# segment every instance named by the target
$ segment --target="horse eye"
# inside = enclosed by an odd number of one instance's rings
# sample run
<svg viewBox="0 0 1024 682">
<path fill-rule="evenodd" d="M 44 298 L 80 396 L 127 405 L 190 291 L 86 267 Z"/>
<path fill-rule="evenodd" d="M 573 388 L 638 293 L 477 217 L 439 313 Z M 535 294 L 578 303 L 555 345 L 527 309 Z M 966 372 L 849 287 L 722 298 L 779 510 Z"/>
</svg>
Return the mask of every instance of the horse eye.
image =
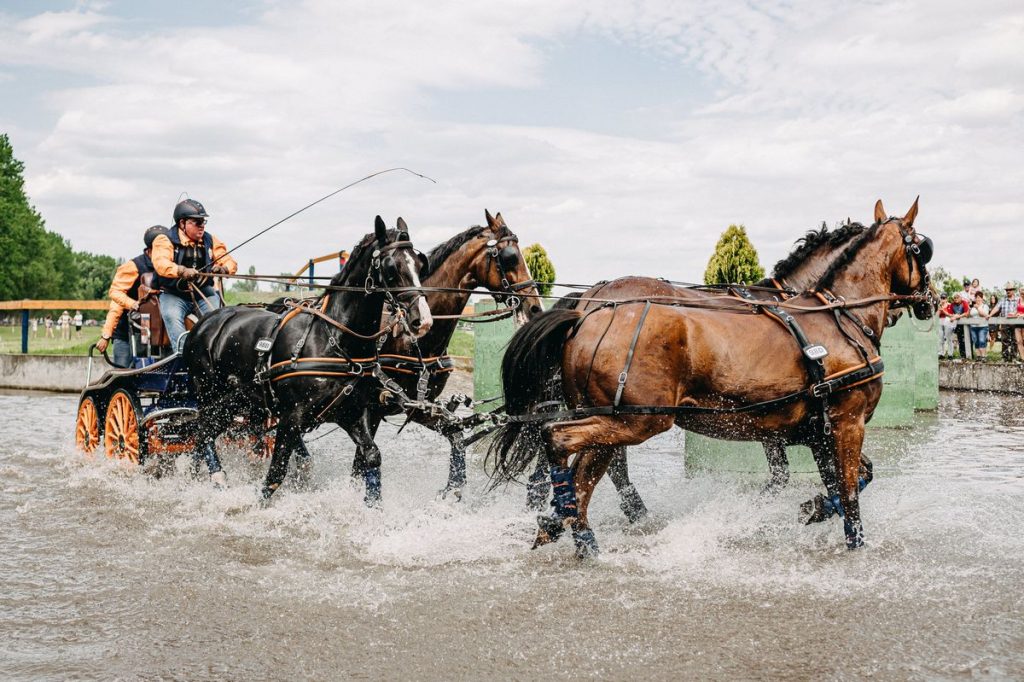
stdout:
<svg viewBox="0 0 1024 682">
<path fill-rule="evenodd" d="M 515 269 L 519 261 L 518 252 L 516 248 L 512 246 L 503 248 L 499 253 L 498 256 L 499 261 L 504 269 L 509 270 Z"/>
</svg>

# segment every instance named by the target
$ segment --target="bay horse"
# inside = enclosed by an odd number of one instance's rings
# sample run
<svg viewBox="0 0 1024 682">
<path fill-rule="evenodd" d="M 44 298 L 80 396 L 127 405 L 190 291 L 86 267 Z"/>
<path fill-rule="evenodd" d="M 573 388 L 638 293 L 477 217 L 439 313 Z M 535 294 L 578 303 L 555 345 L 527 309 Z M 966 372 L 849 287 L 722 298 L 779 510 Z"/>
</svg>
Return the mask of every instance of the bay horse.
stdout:
<svg viewBox="0 0 1024 682">
<path fill-rule="evenodd" d="M 881 360 L 868 349 L 882 335 L 892 307 L 912 303 L 914 316 L 926 320 L 933 312 L 926 265 L 932 254 L 932 242 L 912 229 L 918 210 L 917 200 L 903 218 L 886 217 L 880 200 L 875 206 L 875 223 L 850 240 L 809 291 L 768 308 L 736 295 L 703 301 L 651 297 L 611 302 L 591 311 L 553 309 L 538 316 L 514 334 L 502 363 L 502 380 L 510 422 L 499 430 L 489 450 L 495 484 L 516 479 L 532 461 L 532 453 L 514 446 L 523 421 L 545 420 L 542 432 L 554 494 L 552 516 L 539 518 L 536 546 L 557 539 L 566 526 L 571 528 L 579 557 L 595 555 L 599 549 L 586 515 L 592 493 L 618 447 L 636 445 L 675 425 L 711 437 L 810 446 L 838 513 L 843 516 L 846 545 L 852 549 L 864 544 L 858 496 L 864 427 L 881 395 Z M 529 413 L 553 367 L 560 367 L 563 393 L 572 409 L 555 416 Z M 824 471 L 834 465 L 834 478 Z"/>
<path fill-rule="evenodd" d="M 747 288 L 753 297 L 763 300 L 782 300 L 813 287 L 837 255 L 841 253 L 848 241 L 862 232 L 865 226 L 848 221 L 835 230 L 829 230 L 824 223 L 820 229 L 807 232 L 790 254 L 776 263 L 770 276 Z M 631 276 L 599 283 L 582 292 L 576 292 L 559 300 L 554 307 L 587 311 L 602 305 L 605 300 L 626 300 L 650 297 L 691 299 L 721 296 L 724 290 L 722 286 L 679 285 L 665 280 Z M 646 505 L 630 479 L 625 446 L 617 448 L 606 473 L 620 497 L 619 506 L 631 524 L 639 522 L 649 514 Z M 763 489 L 764 493 L 773 493 L 788 484 L 790 473 L 785 446 L 776 439 L 762 442 L 769 468 L 769 479 Z M 537 457 L 537 467 L 528 479 L 527 504 L 540 512 L 547 504 L 551 489 L 547 458 Z M 541 447 L 539 423 L 525 423 L 515 447 Z M 546 386 L 545 400 L 553 404 L 564 401 L 558 368 L 554 367 Z M 869 459 L 862 455 L 862 468 L 869 483 L 872 465 Z"/>
<path fill-rule="evenodd" d="M 279 313 L 260 307 L 233 306 L 219 309 L 203 317 L 187 337 L 182 353 L 199 401 L 196 442 L 206 458 L 212 477 L 222 473 L 212 442 L 240 414 L 253 423 L 262 423 L 269 417 L 278 418 L 271 462 L 261 496 L 266 503 L 285 478 L 291 452 L 301 445 L 301 434 L 325 422 L 334 422 L 347 431 L 366 453 L 366 500 L 370 505 L 380 498 L 380 453 L 361 419 L 366 405 L 381 398 L 375 343 L 386 301 L 397 313 L 393 321 L 419 337 L 428 332 L 433 321 L 418 278 L 419 262 L 404 219 L 398 218 L 398 230 L 387 230 L 381 216 L 376 216 L 375 229 L 352 248 L 349 262 L 331 281 L 325 293 L 311 305 L 297 305 Z"/>
<path fill-rule="evenodd" d="M 416 339 L 407 336 L 389 337 L 380 351 L 381 360 L 396 359 L 388 374 L 411 397 L 422 391 L 426 400 L 435 400 L 446 386 L 451 369 L 444 361 L 448 346 L 473 290 L 481 287 L 491 292 L 497 302 L 511 304 L 510 312 L 520 323 L 524 323 L 542 311 L 539 294 L 518 244 L 518 237 L 509 229 L 500 212 L 493 216 L 485 209 L 486 225 L 470 227 L 431 250 L 420 273 L 434 324 L 428 332 Z M 462 430 L 451 425 L 435 413 L 413 409 L 407 412 L 410 420 L 443 434 L 450 442 L 449 476 L 440 496 L 454 495 L 458 500 L 466 480 L 466 461 Z M 367 404 L 363 419 L 367 430 L 373 437 L 385 415 L 401 414 L 400 406 L 372 402 Z M 353 477 L 362 477 L 366 467 L 366 455 L 358 445 L 353 464 Z M 422 387 L 417 383 L 425 379 L 427 383 Z"/>
</svg>

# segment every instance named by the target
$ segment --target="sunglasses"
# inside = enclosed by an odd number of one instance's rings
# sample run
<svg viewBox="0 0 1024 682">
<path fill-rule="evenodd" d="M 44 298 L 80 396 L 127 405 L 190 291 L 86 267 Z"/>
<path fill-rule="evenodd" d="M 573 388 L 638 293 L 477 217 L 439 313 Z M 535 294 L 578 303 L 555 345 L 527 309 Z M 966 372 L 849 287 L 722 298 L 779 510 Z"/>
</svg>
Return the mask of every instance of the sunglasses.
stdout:
<svg viewBox="0 0 1024 682">
<path fill-rule="evenodd" d="M 187 218 L 187 221 L 191 222 L 198 226 L 204 226 L 207 222 L 205 218 Z"/>
</svg>

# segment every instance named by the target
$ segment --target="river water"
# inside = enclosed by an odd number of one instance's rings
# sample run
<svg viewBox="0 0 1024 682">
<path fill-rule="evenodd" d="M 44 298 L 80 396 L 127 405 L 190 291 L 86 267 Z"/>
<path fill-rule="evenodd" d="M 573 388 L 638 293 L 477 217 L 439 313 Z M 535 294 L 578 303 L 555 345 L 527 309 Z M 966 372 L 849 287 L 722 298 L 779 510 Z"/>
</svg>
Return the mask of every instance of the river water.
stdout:
<svg viewBox="0 0 1024 682">
<path fill-rule="evenodd" d="M 845 679 L 1024 678 L 1024 400 L 980 394 L 942 394 L 937 416 L 924 417 L 913 430 L 871 430 L 867 448 L 876 465 L 876 480 L 861 498 L 868 546 L 847 552 L 839 520 L 808 528 L 796 524 L 797 505 L 818 490 L 811 477 L 799 477 L 775 498 L 759 496 L 760 476 L 685 475 L 678 435 L 664 435 L 631 453 L 631 471 L 656 519 L 640 532 L 625 523 L 608 482 L 599 486 L 591 513 L 603 555 L 586 564 L 574 560 L 570 541 L 530 551 L 535 524 L 518 487 L 485 494 L 481 458 L 476 456 L 465 500 L 458 504 L 434 499 L 447 471 L 444 440 L 420 429 L 382 427 L 385 507 L 368 511 L 346 476 L 353 446 L 335 432 L 310 444 L 318 464 L 309 490 L 285 486 L 266 510 L 253 505 L 263 469 L 225 452 L 231 487 L 221 493 L 189 480 L 182 462 L 174 475 L 157 481 L 101 459 L 85 459 L 72 448 L 75 396 L 5 393 L 0 394 L 0 667 L 3 679 L 529 679 L 543 676 L 627 679 Z"/>
</svg>

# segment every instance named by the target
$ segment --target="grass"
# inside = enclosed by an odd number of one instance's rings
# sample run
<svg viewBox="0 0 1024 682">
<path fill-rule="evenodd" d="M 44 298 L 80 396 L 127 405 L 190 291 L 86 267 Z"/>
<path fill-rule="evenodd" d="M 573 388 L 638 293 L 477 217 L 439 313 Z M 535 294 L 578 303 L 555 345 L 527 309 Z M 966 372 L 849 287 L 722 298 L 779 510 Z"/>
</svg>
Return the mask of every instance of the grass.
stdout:
<svg viewBox="0 0 1024 682">
<path fill-rule="evenodd" d="M 47 338 L 45 334 L 45 328 L 40 324 L 36 335 L 29 334 L 29 354 L 81 355 L 87 355 L 89 347 L 99 339 L 101 328 L 97 326 L 87 326 L 82 328 L 82 338 L 78 339 L 72 326 L 71 340 L 63 340 L 60 336 L 60 330 L 55 327 L 54 332 L 55 338 Z M 12 354 L 21 352 L 21 325 L 0 327 L 0 353 L 7 353 Z"/>
<path fill-rule="evenodd" d="M 455 356 L 463 356 L 472 357 L 474 354 L 474 336 L 472 332 L 461 329 L 457 329 L 454 334 L 448 348 L 448 354 Z"/>
</svg>

